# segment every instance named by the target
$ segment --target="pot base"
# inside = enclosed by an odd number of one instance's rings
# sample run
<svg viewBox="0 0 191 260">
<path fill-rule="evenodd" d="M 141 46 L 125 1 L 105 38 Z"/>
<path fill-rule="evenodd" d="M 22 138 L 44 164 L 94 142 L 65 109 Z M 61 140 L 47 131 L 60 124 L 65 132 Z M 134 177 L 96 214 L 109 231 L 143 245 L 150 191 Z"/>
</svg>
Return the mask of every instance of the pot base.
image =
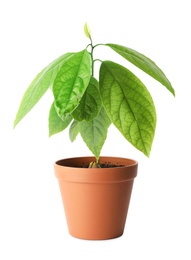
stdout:
<svg viewBox="0 0 191 260">
<path fill-rule="evenodd" d="M 110 240 L 119 238 L 123 235 L 124 231 L 122 234 L 115 236 L 110 237 L 106 236 L 108 237 L 102 237 L 104 236 L 96 238 L 93 236 L 93 238 L 89 237 L 90 236 L 86 237 L 80 237 L 82 236 L 79 237 L 74 235 L 69 232 L 69 234 L 73 237 L 77 239 L 86 240 L 94 241 L 92 240 L 96 241 L 107 240 Z"/>
</svg>

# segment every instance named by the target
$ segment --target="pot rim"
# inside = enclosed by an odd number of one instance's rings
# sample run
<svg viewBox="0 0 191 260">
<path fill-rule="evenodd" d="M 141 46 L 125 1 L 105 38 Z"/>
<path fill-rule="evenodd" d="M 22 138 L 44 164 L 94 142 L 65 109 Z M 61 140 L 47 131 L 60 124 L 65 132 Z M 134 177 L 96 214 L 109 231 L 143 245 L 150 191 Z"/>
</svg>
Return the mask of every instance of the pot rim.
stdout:
<svg viewBox="0 0 191 260">
<path fill-rule="evenodd" d="M 83 157 L 74 157 L 63 159 L 57 160 L 54 164 L 55 174 L 58 179 L 69 182 L 93 183 L 105 183 L 122 182 L 129 181 L 135 178 L 137 175 L 138 162 L 136 160 L 127 158 L 120 157 L 106 156 L 100 156 L 100 162 L 102 163 L 106 160 L 107 162 L 116 163 L 123 166 L 107 168 L 85 168 L 73 166 L 77 164 L 82 166 L 82 159 L 85 163 L 85 164 L 89 163 L 96 158 L 92 156 L 85 156 Z M 71 167 L 70 164 L 71 162 L 73 162 Z"/>
<path fill-rule="evenodd" d="M 77 160 L 81 160 L 82 159 L 89 162 L 90 163 L 91 161 L 95 161 L 95 157 L 93 156 L 82 156 L 78 157 L 71 157 L 60 159 L 55 162 L 55 164 L 65 167 L 76 168 L 82 168 L 80 167 L 68 165 L 71 161 Z M 123 167 L 127 167 L 138 164 L 139 163 L 135 160 L 130 158 L 121 157 L 109 156 L 100 156 L 100 160 L 102 164 L 105 159 L 115 161 L 115 163 L 119 163 L 121 161 L 128 161 L 129 163 L 128 165 L 120 166 Z M 65 165 L 61 164 L 62 162 L 66 162 L 67 164 Z M 89 168 L 85 168 L 83 169 L 87 169 Z M 111 166 L 110 170 L 112 168 Z M 98 169 L 100 169 L 99 167 Z M 116 162 L 117 161 L 119 162 Z"/>
</svg>

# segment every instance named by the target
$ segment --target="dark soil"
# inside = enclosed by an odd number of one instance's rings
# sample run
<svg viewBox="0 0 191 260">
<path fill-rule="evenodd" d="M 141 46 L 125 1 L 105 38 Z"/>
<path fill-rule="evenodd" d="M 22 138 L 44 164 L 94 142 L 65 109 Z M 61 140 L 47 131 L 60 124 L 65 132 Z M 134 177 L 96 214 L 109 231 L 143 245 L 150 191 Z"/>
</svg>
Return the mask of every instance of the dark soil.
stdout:
<svg viewBox="0 0 191 260">
<path fill-rule="evenodd" d="M 124 167 L 124 165 L 114 164 L 112 164 L 108 162 L 108 163 L 99 164 L 99 167 L 97 168 L 111 168 Z M 89 165 L 85 164 L 84 165 L 80 167 L 81 166 L 77 166 L 77 167 L 82 168 L 89 168 Z"/>
<path fill-rule="evenodd" d="M 121 165 L 107 164 L 103 164 L 99 165 L 100 167 L 101 168 L 111 168 L 122 167 L 125 165 Z"/>
</svg>

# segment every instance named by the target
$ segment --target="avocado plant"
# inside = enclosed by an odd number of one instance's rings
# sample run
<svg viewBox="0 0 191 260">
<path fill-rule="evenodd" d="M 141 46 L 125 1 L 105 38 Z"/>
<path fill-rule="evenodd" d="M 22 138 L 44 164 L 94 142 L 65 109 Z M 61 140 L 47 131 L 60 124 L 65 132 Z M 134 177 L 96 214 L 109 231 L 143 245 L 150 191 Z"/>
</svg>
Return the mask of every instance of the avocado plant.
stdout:
<svg viewBox="0 0 191 260">
<path fill-rule="evenodd" d="M 78 52 L 69 52 L 57 58 L 41 71 L 32 82 L 26 91 L 22 99 L 14 123 L 15 127 L 37 103 L 49 88 L 52 91 L 54 100 L 50 107 L 49 118 L 49 136 L 59 133 L 69 127 L 69 136 L 71 141 L 75 140 L 77 135 L 80 134 L 83 140 L 95 157 L 95 165 L 93 162 L 90 167 L 94 167 L 99 164 L 100 153 L 106 139 L 109 126 L 113 124 L 119 131 L 134 147 L 142 152 L 148 157 L 150 153 L 156 128 L 156 112 L 153 100 L 148 90 L 138 77 L 132 73 L 129 69 L 113 61 L 107 60 L 103 60 L 99 57 L 94 58 L 94 49 L 106 47 L 111 49 L 128 61 L 152 77 L 166 87 L 175 96 L 175 92 L 171 84 L 161 69 L 150 59 L 144 55 L 130 48 L 115 44 L 110 43 L 93 45 L 92 39 L 89 27 L 86 22 L 84 26 L 84 31 L 90 42 L 85 49 Z M 100 63 L 98 80 L 94 76 L 94 67 L 96 61 Z"/>
</svg>

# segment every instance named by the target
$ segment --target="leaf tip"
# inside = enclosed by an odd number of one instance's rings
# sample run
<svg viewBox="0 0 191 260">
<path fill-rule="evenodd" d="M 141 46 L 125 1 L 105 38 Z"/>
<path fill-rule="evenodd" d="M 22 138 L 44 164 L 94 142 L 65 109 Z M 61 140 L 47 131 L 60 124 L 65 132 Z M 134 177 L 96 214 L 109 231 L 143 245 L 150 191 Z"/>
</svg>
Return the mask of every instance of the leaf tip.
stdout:
<svg viewBox="0 0 191 260">
<path fill-rule="evenodd" d="M 13 129 L 15 129 L 15 128 L 19 122 L 17 118 L 18 117 L 16 117 L 13 123 Z"/>
<path fill-rule="evenodd" d="M 171 92 L 174 97 L 177 96 L 175 94 L 175 90 L 172 86 L 169 80 L 169 84 L 168 87 L 166 86 L 170 92 Z"/>
</svg>

